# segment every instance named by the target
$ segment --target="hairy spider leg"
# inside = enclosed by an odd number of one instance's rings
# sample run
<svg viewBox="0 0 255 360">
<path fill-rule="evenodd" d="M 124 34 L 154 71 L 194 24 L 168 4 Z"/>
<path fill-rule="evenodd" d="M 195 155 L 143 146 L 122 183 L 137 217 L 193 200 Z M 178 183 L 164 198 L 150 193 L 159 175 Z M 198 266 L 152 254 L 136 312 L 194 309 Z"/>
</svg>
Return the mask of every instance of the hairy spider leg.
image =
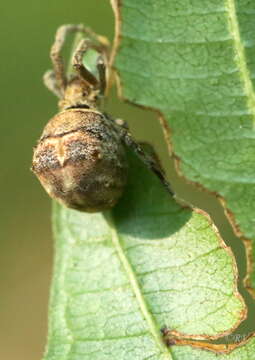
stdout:
<svg viewBox="0 0 255 360">
<path fill-rule="evenodd" d="M 55 40 L 51 48 L 50 55 L 51 61 L 52 59 L 53 68 L 55 75 L 57 85 L 63 97 L 64 91 L 67 84 L 67 78 L 65 72 L 64 63 L 63 58 L 61 52 L 66 39 L 68 33 L 72 32 L 79 31 L 79 25 L 64 25 L 60 27 L 59 27 L 57 31 L 55 36 Z"/>
<path fill-rule="evenodd" d="M 55 81 L 60 93 L 62 98 L 67 84 L 67 77 L 65 73 L 63 58 L 61 54 L 62 49 L 66 39 L 67 35 L 72 32 L 80 32 L 85 34 L 89 36 L 94 42 L 93 47 L 103 54 L 107 59 L 109 55 L 109 44 L 108 40 L 104 37 L 96 34 L 90 29 L 81 24 L 79 25 L 68 24 L 60 26 L 58 29 L 55 36 L 55 40 L 51 48 L 50 55 L 53 64 L 53 68 L 55 75 Z M 51 83 L 50 80 L 44 82 L 48 88 L 56 94 L 55 90 L 56 86 Z"/>
<path fill-rule="evenodd" d="M 97 61 L 97 67 L 99 75 L 100 87 L 100 95 L 103 96 L 105 92 L 106 88 L 107 81 L 106 72 L 107 67 L 106 66 L 105 61 L 102 55 L 100 55 Z"/>
<path fill-rule="evenodd" d="M 90 39 L 82 39 L 78 45 L 73 55 L 72 64 L 81 79 L 82 79 L 90 85 L 92 85 L 95 89 L 99 89 L 100 95 L 103 96 L 106 88 L 106 64 L 107 58 L 103 51 L 102 47 L 92 43 Z M 86 68 L 83 62 L 83 58 L 85 54 L 88 49 L 93 49 L 100 53 L 100 54 L 97 60 L 97 68 L 99 76 L 99 80 Z"/>
<path fill-rule="evenodd" d="M 73 56 L 72 63 L 73 66 L 80 78 L 90 85 L 91 85 L 96 88 L 100 87 L 99 86 L 99 82 L 97 78 L 87 69 L 83 63 L 83 58 L 88 49 L 92 48 L 93 47 L 91 41 L 88 39 L 82 39 L 79 43 L 75 51 Z"/>
<path fill-rule="evenodd" d="M 47 70 L 44 75 L 43 78 L 44 85 L 54 94 L 59 98 L 62 96 L 58 86 L 56 80 L 55 74 L 53 70 Z"/>
<path fill-rule="evenodd" d="M 158 177 L 168 192 L 171 196 L 174 196 L 175 194 L 171 187 L 158 163 L 149 153 L 145 151 L 139 143 L 135 141 L 131 135 L 128 130 L 128 127 L 125 121 L 121 119 L 116 119 L 114 120 L 107 115 L 110 120 L 114 121 L 120 133 L 120 135 L 124 142 L 131 150 L 135 152 L 135 153 L 146 166 Z"/>
<path fill-rule="evenodd" d="M 142 147 L 135 141 L 127 130 L 124 130 L 123 135 L 123 139 L 126 145 L 130 147 L 143 162 L 160 180 L 170 195 L 173 196 L 175 195 L 170 185 L 170 184 L 165 177 L 161 169 L 158 164 L 151 155 L 144 151 Z"/>
</svg>

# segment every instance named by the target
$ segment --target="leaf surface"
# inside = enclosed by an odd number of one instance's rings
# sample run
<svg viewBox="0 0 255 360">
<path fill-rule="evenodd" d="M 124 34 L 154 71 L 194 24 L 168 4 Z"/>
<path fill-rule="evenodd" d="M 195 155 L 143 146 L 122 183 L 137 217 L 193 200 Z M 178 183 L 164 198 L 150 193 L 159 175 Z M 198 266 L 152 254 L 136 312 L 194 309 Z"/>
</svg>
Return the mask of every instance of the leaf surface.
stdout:
<svg viewBox="0 0 255 360">
<path fill-rule="evenodd" d="M 245 307 L 241 298 L 236 289 L 236 265 L 231 252 L 225 245 L 210 220 L 204 213 L 180 206 L 166 191 L 158 179 L 133 155 L 129 155 L 130 167 L 129 182 L 123 197 L 113 211 L 105 213 L 87 214 L 64 208 L 58 205 L 54 206 L 54 225 L 56 241 L 55 267 L 50 306 L 50 317 L 48 346 L 44 360 L 128 359 L 132 360 L 159 359 L 185 359 L 177 353 L 185 351 L 167 347 L 162 338 L 161 329 L 166 327 L 178 333 L 195 338 L 215 338 L 237 326 L 245 315 Z"/>
<path fill-rule="evenodd" d="M 124 97 L 134 103 L 154 108 L 161 112 L 170 129 L 172 149 L 174 153 L 179 171 L 188 179 L 217 194 L 222 200 L 230 220 L 238 234 L 247 239 L 255 239 L 255 188 L 254 184 L 255 174 L 255 140 L 254 123 L 255 99 L 253 86 L 255 70 L 254 52 L 255 40 L 254 22 L 255 2 L 247 0 L 215 0 L 211 1 L 197 0 L 122 0 L 118 9 L 118 1 L 113 1 L 118 19 L 119 35 L 119 45 L 115 65 L 120 76 Z M 249 277 L 248 287 L 255 288 L 254 251 L 251 246 L 247 248 Z"/>
</svg>

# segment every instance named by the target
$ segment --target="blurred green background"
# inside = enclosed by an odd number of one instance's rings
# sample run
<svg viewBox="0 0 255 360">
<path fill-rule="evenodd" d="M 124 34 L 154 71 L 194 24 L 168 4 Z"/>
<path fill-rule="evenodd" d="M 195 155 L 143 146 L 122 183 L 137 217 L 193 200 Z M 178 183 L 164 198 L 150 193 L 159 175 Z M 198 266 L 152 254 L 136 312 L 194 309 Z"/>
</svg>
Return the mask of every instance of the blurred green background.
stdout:
<svg viewBox="0 0 255 360">
<path fill-rule="evenodd" d="M 46 122 L 56 111 L 57 100 L 43 85 L 41 79 L 44 71 L 50 67 L 49 51 L 57 26 L 66 23 L 83 23 L 90 26 L 97 32 L 107 36 L 112 40 L 114 33 L 114 20 L 112 11 L 108 0 L 87 0 L 72 2 L 65 0 L 48 1 L 28 0 L 24 2 L 1 2 L 1 29 L 0 33 L 1 51 L 1 97 L 0 148 L 1 164 L 0 183 L 1 187 L 0 220 L 1 247 L 0 256 L 1 271 L 0 276 L 1 287 L 0 306 L 0 359 L 13 360 L 25 360 L 40 359 L 46 342 L 47 320 L 47 307 L 52 266 L 52 242 L 50 218 L 51 214 L 51 202 L 37 180 L 30 171 L 32 153 L 32 149 Z M 124 103 L 117 99 L 114 90 L 109 100 L 109 107 L 113 114 L 123 118 L 129 122 L 132 131 L 137 139 L 149 141 L 155 145 L 169 176 L 179 196 L 208 211 L 220 229 L 227 243 L 231 243 L 240 261 L 240 272 L 244 277 L 245 267 L 244 250 L 240 241 L 235 238 L 219 204 L 212 196 L 201 192 L 178 178 L 172 164 L 167 156 L 167 150 L 164 144 L 161 129 L 155 115 L 149 112 Z M 251 305 L 251 299 L 247 296 L 248 301 Z"/>
</svg>

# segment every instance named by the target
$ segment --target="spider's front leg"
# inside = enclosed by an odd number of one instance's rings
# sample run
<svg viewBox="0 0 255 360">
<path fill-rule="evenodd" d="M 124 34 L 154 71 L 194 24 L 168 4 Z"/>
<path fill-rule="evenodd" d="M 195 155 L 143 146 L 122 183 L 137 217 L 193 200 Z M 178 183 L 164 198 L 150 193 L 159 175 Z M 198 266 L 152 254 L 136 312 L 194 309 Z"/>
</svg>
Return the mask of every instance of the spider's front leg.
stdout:
<svg viewBox="0 0 255 360">
<path fill-rule="evenodd" d="M 47 71 L 46 71 L 43 77 L 43 81 L 45 86 L 53 93 L 59 98 L 63 97 L 59 89 L 56 79 L 55 74 L 53 70 L 49 70 Z"/>
<path fill-rule="evenodd" d="M 105 37 L 98 35 L 88 28 L 80 24 L 76 25 L 72 24 L 67 24 L 59 27 L 56 33 L 54 42 L 51 48 L 50 55 L 53 66 L 53 73 L 47 72 L 44 77 L 44 83 L 53 93 L 59 97 L 63 98 L 68 81 L 65 71 L 64 63 L 62 55 L 62 49 L 65 42 L 66 38 L 69 33 L 80 33 L 84 35 L 84 37 L 81 41 L 74 55 L 73 64 L 79 76 L 88 83 L 93 86 L 97 86 L 99 89 L 101 94 L 105 87 L 105 66 L 100 59 L 103 58 L 105 63 L 109 57 L 109 42 Z M 98 63 L 99 80 L 92 74 L 88 71 L 82 63 L 82 57 L 88 48 L 92 48 L 98 51 L 100 55 Z"/>
<path fill-rule="evenodd" d="M 162 170 L 156 159 L 143 149 L 141 145 L 133 139 L 133 138 L 130 133 L 129 133 L 127 124 L 121 119 L 120 119 L 113 120 L 117 126 L 121 137 L 126 145 L 131 148 L 144 164 L 158 177 L 171 196 L 174 196 L 175 194 L 173 191 Z"/>
<path fill-rule="evenodd" d="M 64 44 L 67 36 L 70 32 L 73 32 L 80 31 L 80 26 L 78 25 L 71 25 L 67 24 L 69 25 L 63 25 L 59 27 L 57 31 L 55 36 L 55 40 L 51 48 L 50 55 L 52 62 L 55 75 L 56 81 L 59 91 L 63 97 L 67 82 L 67 78 L 65 73 L 64 62 L 61 53 Z"/>
<path fill-rule="evenodd" d="M 107 57 L 103 46 L 97 45 L 92 43 L 90 39 L 82 39 L 78 45 L 73 55 L 72 64 L 80 78 L 90 85 L 99 90 L 100 95 L 103 96 L 106 88 L 106 81 L 107 83 L 106 74 L 106 65 Z M 96 50 L 99 54 L 97 61 L 97 67 L 99 79 L 86 68 L 83 62 L 83 58 L 88 49 L 92 49 Z"/>
<path fill-rule="evenodd" d="M 95 87 L 99 87 L 99 82 L 95 76 L 87 69 L 83 63 L 83 58 L 85 54 L 89 48 L 92 48 L 92 44 L 90 40 L 88 39 L 82 39 L 79 43 L 74 53 L 72 61 L 72 64 L 77 73 L 79 77 L 83 80 L 89 85 L 91 85 Z"/>
</svg>

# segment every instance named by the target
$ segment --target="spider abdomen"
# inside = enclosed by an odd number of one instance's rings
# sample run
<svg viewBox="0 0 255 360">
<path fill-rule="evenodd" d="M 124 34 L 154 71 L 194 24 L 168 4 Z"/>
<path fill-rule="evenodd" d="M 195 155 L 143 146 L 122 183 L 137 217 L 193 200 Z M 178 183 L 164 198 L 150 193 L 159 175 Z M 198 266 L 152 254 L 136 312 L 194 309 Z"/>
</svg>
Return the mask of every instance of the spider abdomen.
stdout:
<svg viewBox="0 0 255 360">
<path fill-rule="evenodd" d="M 127 167 L 124 149 L 121 140 L 114 127 L 104 115 L 95 110 L 78 108 L 63 111 L 52 118 L 46 126 L 34 152 L 32 169 L 50 196 L 69 207 L 84 211 L 91 212 L 102 211 L 110 208 L 115 205 L 122 193 L 126 182 L 127 172 Z"/>
</svg>

